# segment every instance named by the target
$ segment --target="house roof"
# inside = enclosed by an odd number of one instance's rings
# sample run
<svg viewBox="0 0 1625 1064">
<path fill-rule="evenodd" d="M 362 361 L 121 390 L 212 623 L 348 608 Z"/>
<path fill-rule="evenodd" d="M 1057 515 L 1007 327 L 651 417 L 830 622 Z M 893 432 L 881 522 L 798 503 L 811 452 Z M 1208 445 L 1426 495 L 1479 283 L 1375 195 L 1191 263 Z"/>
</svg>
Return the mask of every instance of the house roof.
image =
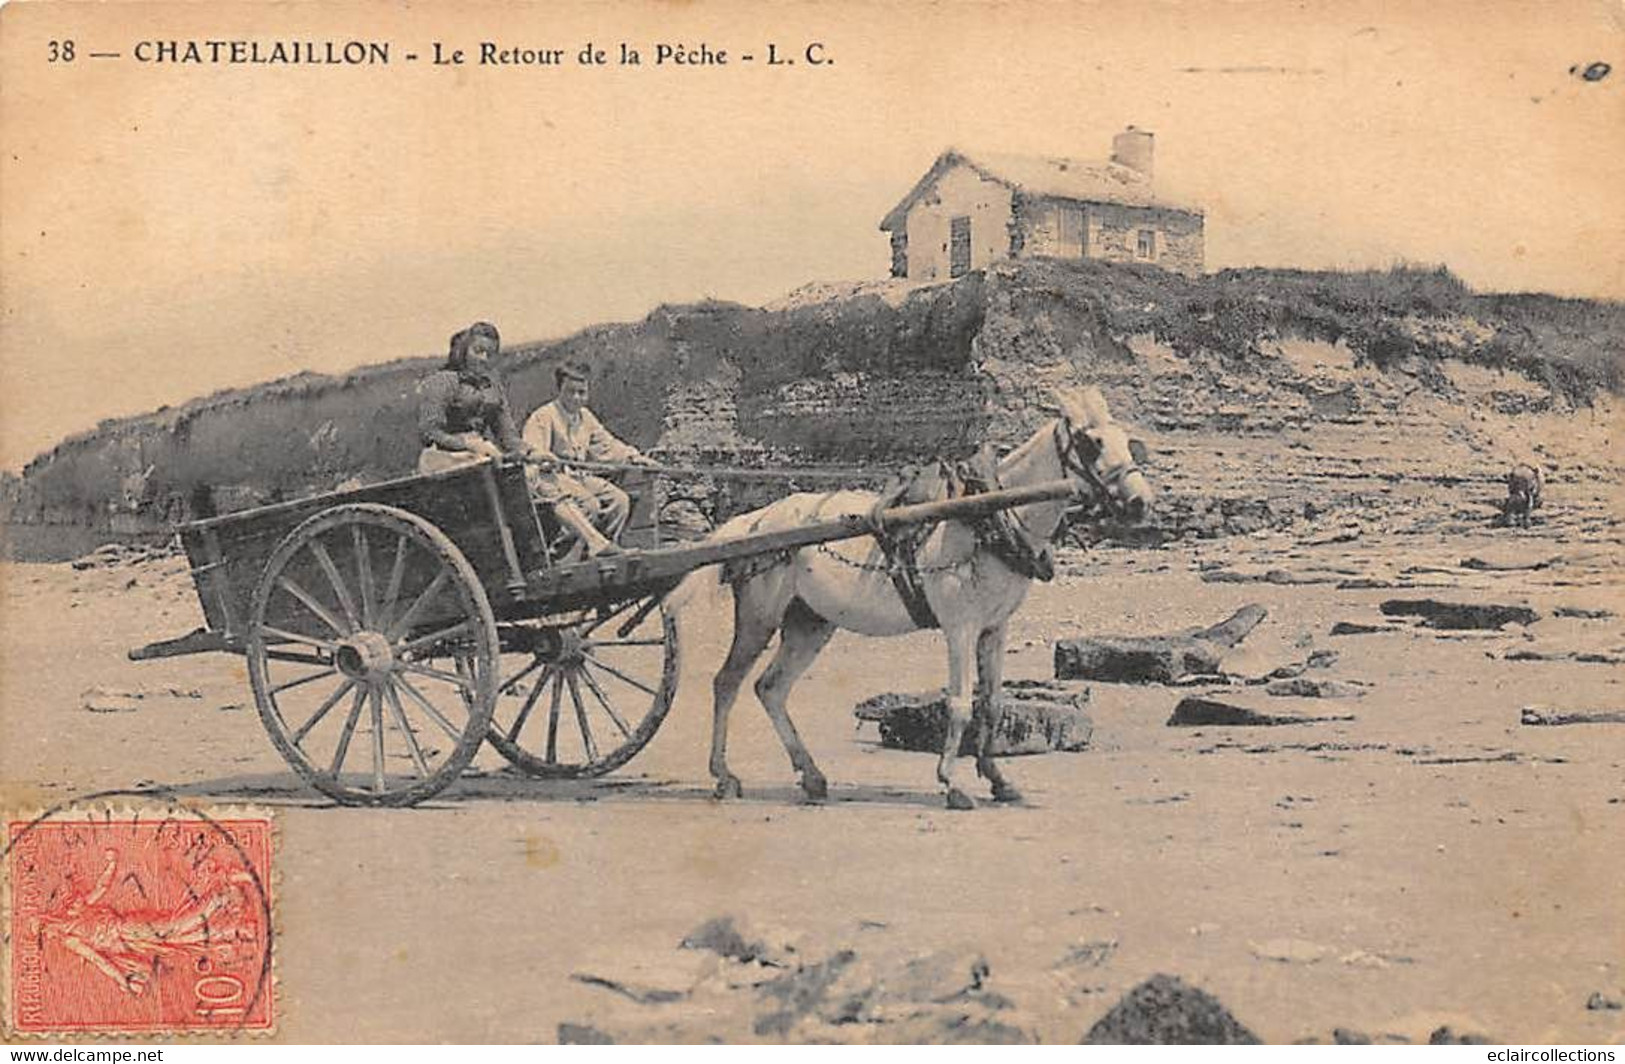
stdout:
<svg viewBox="0 0 1625 1064">
<path fill-rule="evenodd" d="M 911 191 L 886 215 L 879 226 L 883 231 L 898 228 L 915 202 L 927 193 L 944 173 L 958 165 L 966 165 L 984 178 L 1023 193 L 1035 196 L 1145 207 L 1156 207 L 1200 213 L 1192 208 L 1155 195 L 1150 178 L 1131 168 L 1112 162 L 1092 162 L 1066 158 L 966 151 L 952 148 L 945 150 Z"/>
</svg>

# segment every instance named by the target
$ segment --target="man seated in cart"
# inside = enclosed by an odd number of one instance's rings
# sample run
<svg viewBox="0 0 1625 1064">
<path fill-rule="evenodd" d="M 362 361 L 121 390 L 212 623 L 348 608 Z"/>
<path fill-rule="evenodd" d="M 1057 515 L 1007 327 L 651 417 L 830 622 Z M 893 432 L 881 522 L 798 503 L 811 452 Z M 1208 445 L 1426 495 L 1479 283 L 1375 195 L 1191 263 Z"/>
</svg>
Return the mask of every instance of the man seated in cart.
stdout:
<svg viewBox="0 0 1625 1064">
<path fill-rule="evenodd" d="M 553 455 L 530 446 L 519 431 L 504 389 L 493 373 L 492 361 L 500 349 L 500 334 L 491 323 L 478 322 L 452 336 L 446 365 L 419 384 L 419 433 L 423 445 L 417 465 L 419 474 L 428 474 L 487 459 L 508 455 L 539 461 L 553 461 Z M 589 557 L 613 545 L 575 504 L 554 489 L 542 489 L 533 476 L 532 489 L 538 500 L 552 506 L 559 519 L 579 537 Z"/>
<path fill-rule="evenodd" d="M 653 461 L 606 429 L 586 404 L 590 393 L 591 371 L 586 364 L 571 359 L 555 368 L 556 399 L 534 411 L 527 420 L 521 437 L 530 454 L 555 466 L 536 470 L 532 480 L 532 492 L 562 513 L 567 509 L 589 515 L 591 535 L 584 537 L 590 555 L 612 548 L 630 514 L 630 497 L 619 486 L 600 476 L 570 466 L 575 463 L 611 463 L 653 466 Z"/>
</svg>

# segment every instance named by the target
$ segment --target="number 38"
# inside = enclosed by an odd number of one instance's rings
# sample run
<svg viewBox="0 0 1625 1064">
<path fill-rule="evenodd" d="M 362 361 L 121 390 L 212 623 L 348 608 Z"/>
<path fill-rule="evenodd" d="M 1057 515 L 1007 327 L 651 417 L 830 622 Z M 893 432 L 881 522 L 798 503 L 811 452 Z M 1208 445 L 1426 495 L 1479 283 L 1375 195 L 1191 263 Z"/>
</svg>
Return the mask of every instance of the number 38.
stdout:
<svg viewBox="0 0 1625 1064">
<path fill-rule="evenodd" d="M 75 57 L 75 45 L 73 40 L 50 40 L 48 44 L 48 62 L 72 62 Z"/>
</svg>

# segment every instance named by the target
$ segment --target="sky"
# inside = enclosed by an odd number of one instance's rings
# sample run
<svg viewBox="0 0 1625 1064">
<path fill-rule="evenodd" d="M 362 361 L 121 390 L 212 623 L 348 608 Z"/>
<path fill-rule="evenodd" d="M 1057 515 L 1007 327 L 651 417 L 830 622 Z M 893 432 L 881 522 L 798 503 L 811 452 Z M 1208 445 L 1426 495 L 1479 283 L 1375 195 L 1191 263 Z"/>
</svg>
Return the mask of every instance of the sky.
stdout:
<svg viewBox="0 0 1625 1064">
<path fill-rule="evenodd" d="M 1477 288 L 1625 299 L 1625 5 L 1593 2 L 1255 2 L 625 3 L 57 3 L 0 7 L 0 468 L 11 469 L 96 421 L 305 370 L 335 372 L 392 358 L 443 353 L 448 334 L 475 318 L 495 321 L 509 342 L 559 337 L 596 322 L 638 319 L 660 303 L 712 297 L 761 304 L 807 283 L 884 277 L 890 250 L 877 224 L 946 146 L 1104 159 L 1113 133 L 1131 123 L 1155 132 L 1158 187 L 1206 207 L 1207 267 L 1265 265 L 1328 268 L 1444 263 Z M 138 41 L 189 40 L 384 40 L 393 60 L 383 67 L 152 64 L 133 60 Z M 567 50 L 563 66 L 478 66 L 479 42 Z M 657 42 L 729 51 L 726 66 L 652 65 Z M 468 53 L 463 66 L 429 64 L 433 42 Z M 49 63 L 50 41 L 76 41 L 76 61 Z M 588 41 L 610 53 L 600 68 L 574 61 Z M 614 63 L 623 40 L 645 55 L 638 68 Z M 802 48 L 817 40 L 831 64 L 809 66 Z M 798 65 L 766 67 L 769 42 Z"/>
</svg>

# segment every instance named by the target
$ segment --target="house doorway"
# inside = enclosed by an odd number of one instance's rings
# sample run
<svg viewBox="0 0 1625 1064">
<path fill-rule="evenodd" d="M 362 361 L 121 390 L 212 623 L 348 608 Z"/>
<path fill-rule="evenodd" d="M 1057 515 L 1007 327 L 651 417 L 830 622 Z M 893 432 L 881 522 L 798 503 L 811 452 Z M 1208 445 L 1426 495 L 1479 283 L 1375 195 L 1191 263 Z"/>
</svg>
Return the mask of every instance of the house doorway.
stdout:
<svg viewBox="0 0 1625 1064">
<path fill-rule="evenodd" d="M 950 278 L 957 278 L 969 272 L 971 267 L 971 220 L 967 215 L 951 218 L 950 227 Z"/>
</svg>

